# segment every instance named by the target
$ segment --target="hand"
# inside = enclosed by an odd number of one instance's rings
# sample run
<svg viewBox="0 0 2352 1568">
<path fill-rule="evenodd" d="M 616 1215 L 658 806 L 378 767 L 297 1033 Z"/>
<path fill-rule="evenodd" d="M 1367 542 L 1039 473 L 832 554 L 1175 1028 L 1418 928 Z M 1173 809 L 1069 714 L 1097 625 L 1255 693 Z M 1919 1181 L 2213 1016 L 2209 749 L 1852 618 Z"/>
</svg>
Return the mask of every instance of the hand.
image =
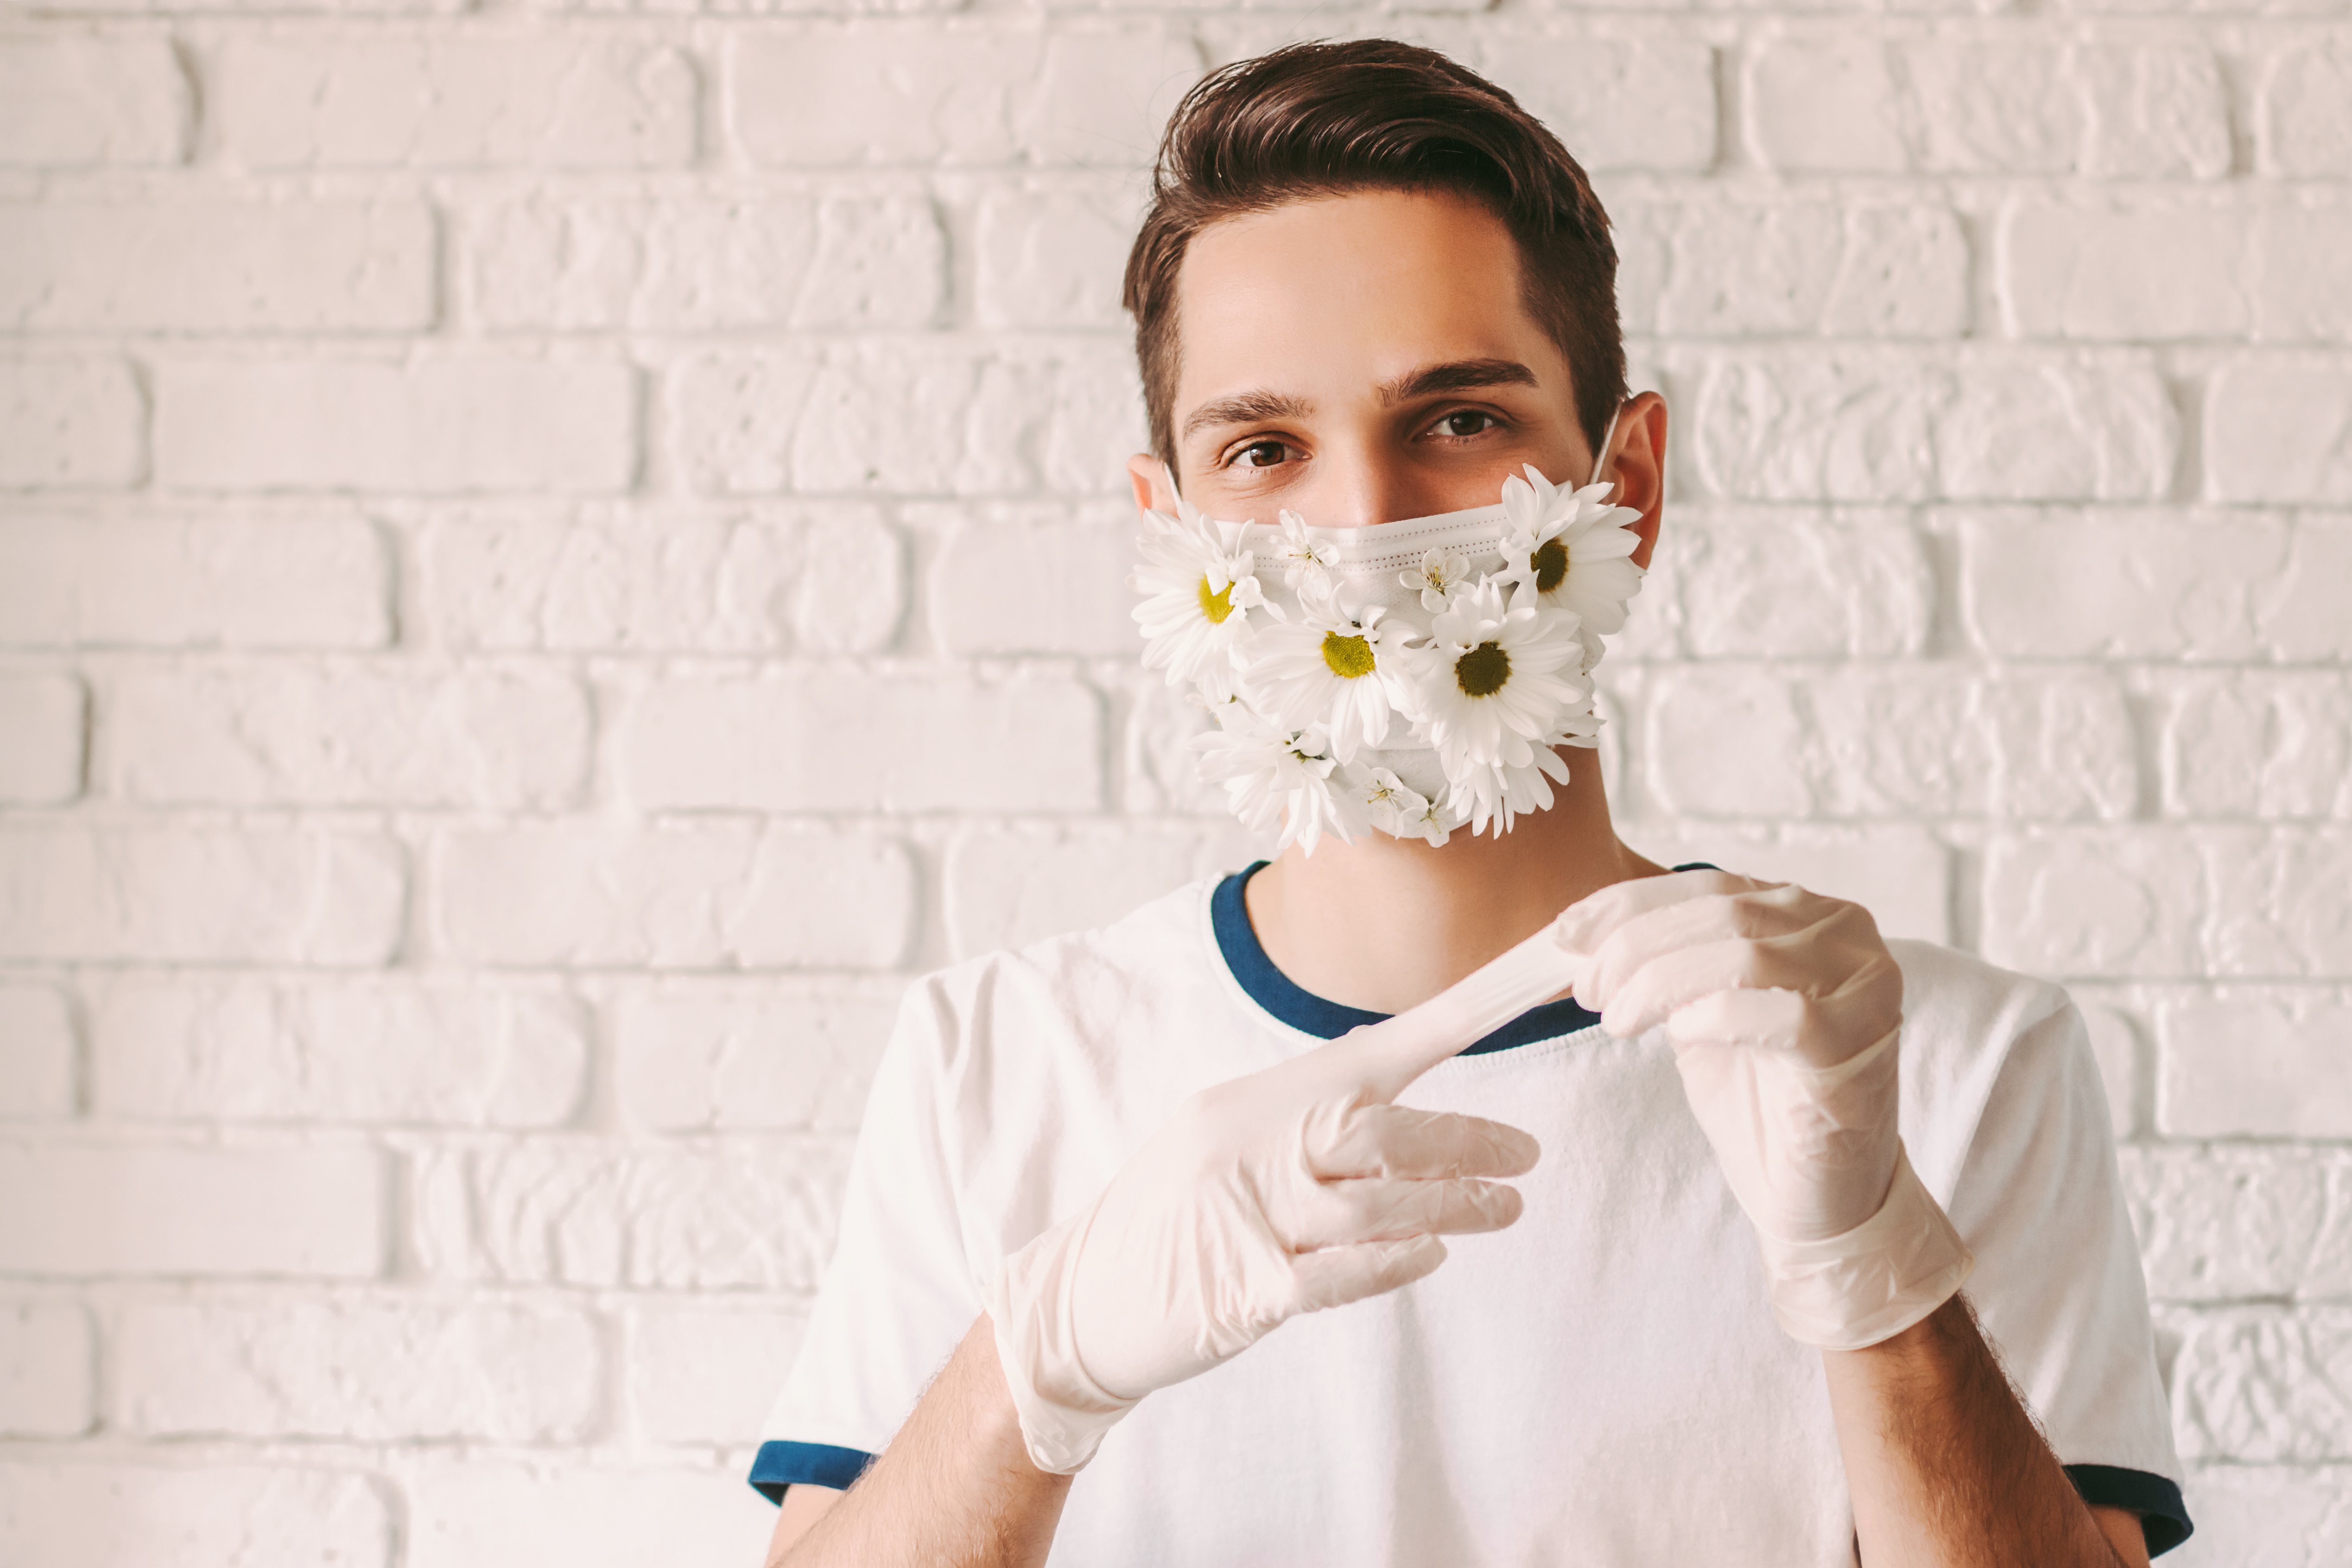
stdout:
<svg viewBox="0 0 2352 1568">
<path fill-rule="evenodd" d="M 1959 1289 L 1974 1261 L 1942 1212 L 1909 1168 L 1897 1127 L 1903 977 L 1867 911 L 1854 904 L 1716 870 L 1698 870 L 1616 883 L 1564 911 L 1554 930 L 1562 947 L 1585 963 L 1574 993 L 1612 1035 L 1628 1039 L 1664 1027 L 1693 1110 L 1716 1152 L 1731 1191 L 1758 1229 L 1776 1315 L 1793 1338 L 1827 1348 L 1857 1348 L 1883 1341 L 1927 1315 Z"/>
<path fill-rule="evenodd" d="M 1494 1180 L 1530 1170 L 1539 1151 L 1529 1134 L 1488 1120 L 1396 1107 L 1392 1100 L 1422 1073 L 1567 983 L 1567 961 L 1547 931 L 1428 1003 L 1275 1067 L 1199 1091 L 1120 1170 L 1093 1204 L 1010 1256 L 987 1293 L 999 1355 L 1032 1461 L 1046 1472 L 1071 1473 L 1088 1462 L 1107 1430 L 1148 1393 L 1194 1376 L 1239 1353 L 1289 1318 L 1390 1290 L 1433 1272 L 1447 1255 L 1441 1235 L 1497 1230 L 1519 1217 L 1519 1194 Z"/>
</svg>

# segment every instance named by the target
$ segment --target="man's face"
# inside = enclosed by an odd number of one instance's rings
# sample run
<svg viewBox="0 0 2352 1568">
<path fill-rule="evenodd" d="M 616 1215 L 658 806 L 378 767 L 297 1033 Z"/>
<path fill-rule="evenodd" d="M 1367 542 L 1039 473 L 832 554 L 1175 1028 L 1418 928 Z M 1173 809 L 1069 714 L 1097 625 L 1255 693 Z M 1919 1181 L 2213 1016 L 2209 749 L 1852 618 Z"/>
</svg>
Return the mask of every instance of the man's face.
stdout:
<svg viewBox="0 0 2352 1568">
<path fill-rule="evenodd" d="M 1307 200 L 1210 226 L 1191 241 L 1178 282 L 1180 371 L 1172 409 L 1178 472 L 1185 497 L 1213 516 L 1271 523 L 1284 508 L 1318 527 L 1360 526 L 1494 504 L 1504 479 L 1529 462 L 1554 482 L 1580 486 L 1591 477 L 1591 451 L 1577 425 L 1568 362 L 1523 307 L 1517 249 L 1503 223 L 1482 205 L 1450 195 L 1369 191 Z M 1173 498 L 1143 494 L 1159 464 L 1137 459 L 1138 499 L 1167 508 Z"/>
</svg>

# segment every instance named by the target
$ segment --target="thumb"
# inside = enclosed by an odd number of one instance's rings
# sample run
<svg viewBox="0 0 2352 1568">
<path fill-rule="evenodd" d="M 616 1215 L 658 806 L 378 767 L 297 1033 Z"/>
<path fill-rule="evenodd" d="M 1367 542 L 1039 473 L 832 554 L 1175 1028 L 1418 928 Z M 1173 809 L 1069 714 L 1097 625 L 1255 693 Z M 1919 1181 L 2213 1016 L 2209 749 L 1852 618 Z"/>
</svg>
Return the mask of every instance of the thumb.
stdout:
<svg viewBox="0 0 2352 1568">
<path fill-rule="evenodd" d="M 1390 1101 L 1431 1068 L 1533 1006 L 1568 988 L 1580 977 L 1584 961 L 1559 946 L 1549 921 L 1543 929 L 1433 997 L 1403 1013 L 1353 1030 L 1320 1048 L 1365 1087 L 1369 1100 Z"/>
</svg>

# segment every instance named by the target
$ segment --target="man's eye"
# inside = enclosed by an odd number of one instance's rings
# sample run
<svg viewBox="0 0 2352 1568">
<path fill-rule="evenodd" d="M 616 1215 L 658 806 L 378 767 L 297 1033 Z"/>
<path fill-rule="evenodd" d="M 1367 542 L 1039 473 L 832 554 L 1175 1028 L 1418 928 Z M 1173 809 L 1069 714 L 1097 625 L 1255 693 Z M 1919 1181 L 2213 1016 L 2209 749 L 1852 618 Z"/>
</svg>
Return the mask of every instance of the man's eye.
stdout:
<svg viewBox="0 0 2352 1568">
<path fill-rule="evenodd" d="M 1493 416 L 1483 411 L 1463 410 L 1452 413 L 1441 418 L 1436 426 L 1437 433 L 1453 437 L 1475 437 L 1499 424 Z"/>
<path fill-rule="evenodd" d="M 1267 440 L 1250 444 L 1236 454 L 1235 461 L 1241 466 L 1248 468 L 1266 468 L 1277 466 L 1286 458 L 1287 449 L 1281 441 Z"/>
</svg>

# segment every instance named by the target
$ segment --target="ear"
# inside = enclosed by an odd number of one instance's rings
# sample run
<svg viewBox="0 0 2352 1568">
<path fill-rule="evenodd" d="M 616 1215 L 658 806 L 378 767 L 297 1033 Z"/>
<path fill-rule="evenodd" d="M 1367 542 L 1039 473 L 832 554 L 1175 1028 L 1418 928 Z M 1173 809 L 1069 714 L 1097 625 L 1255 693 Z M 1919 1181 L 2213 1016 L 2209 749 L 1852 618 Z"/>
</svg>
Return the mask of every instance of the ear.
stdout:
<svg viewBox="0 0 2352 1568">
<path fill-rule="evenodd" d="M 1643 392 L 1628 403 L 1619 418 L 1616 455 L 1609 470 L 1618 486 L 1612 502 L 1637 510 L 1642 515 L 1633 528 L 1642 542 L 1631 558 L 1637 566 L 1648 567 L 1662 524 L 1668 416 L 1664 400 L 1655 392 Z"/>
<path fill-rule="evenodd" d="M 1138 453 L 1129 459 L 1127 465 L 1137 507 L 1140 510 L 1155 510 L 1171 514 L 1177 510 L 1177 498 L 1170 482 L 1166 468 L 1157 457 L 1147 453 Z"/>
</svg>

